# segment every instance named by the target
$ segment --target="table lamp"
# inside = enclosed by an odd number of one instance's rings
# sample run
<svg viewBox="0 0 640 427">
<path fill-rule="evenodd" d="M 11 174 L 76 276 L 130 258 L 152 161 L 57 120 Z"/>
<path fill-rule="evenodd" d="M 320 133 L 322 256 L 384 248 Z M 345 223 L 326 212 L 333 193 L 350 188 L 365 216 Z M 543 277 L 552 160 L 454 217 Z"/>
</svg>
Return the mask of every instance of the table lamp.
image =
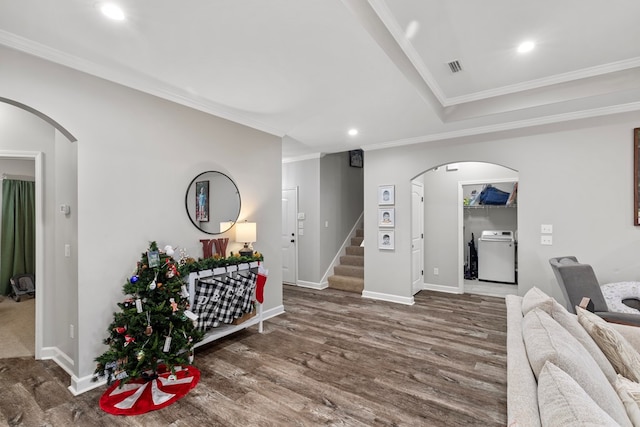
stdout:
<svg viewBox="0 0 640 427">
<path fill-rule="evenodd" d="M 244 243 L 244 246 L 239 252 L 241 256 L 250 257 L 253 255 L 253 249 L 250 244 L 256 241 L 256 223 L 252 222 L 245 222 L 240 223 L 236 223 L 236 242 Z"/>
</svg>

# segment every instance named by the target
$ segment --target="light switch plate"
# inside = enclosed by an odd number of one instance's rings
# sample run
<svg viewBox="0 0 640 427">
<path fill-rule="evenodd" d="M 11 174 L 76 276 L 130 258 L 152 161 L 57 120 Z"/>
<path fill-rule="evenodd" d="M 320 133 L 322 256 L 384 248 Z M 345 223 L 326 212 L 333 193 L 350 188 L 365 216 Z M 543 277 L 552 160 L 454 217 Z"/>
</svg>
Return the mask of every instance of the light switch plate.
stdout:
<svg viewBox="0 0 640 427">
<path fill-rule="evenodd" d="M 542 224 L 541 227 L 541 233 L 544 234 L 552 234 L 553 232 L 553 226 L 550 224 Z"/>
<path fill-rule="evenodd" d="M 298 213 L 297 215 L 297 219 L 300 220 L 305 220 L 305 213 Z"/>
<path fill-rule="evenodd" d="M 548 235 L 542 235 L 541 238 L 541 242 L 540 240 L 541 245 L 551 245 L 553 244 L 552 240 L 552 236 Z"/>
</svg>

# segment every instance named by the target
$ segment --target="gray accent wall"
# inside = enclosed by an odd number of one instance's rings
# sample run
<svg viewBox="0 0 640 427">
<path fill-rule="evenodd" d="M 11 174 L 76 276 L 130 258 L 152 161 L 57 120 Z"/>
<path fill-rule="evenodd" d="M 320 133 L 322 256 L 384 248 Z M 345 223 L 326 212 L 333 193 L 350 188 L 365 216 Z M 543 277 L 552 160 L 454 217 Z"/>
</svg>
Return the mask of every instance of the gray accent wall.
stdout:
<svg viewBox="0 0 640 427">
<path fill-rule="evenodd" d="M 305 213 L 304 228 L 304 235 L 298 237 L 298 280 L 319 284 L 348 235 L 363 211 L 363 168 L 349 167 L 348 151 L 325 155 L 316 159 L 303 160 L 283 164 L 283 189 L 298 188 L 299 212 Z"/>
<path fill-rule="evenodd" d="M 560 300 L 564 300 L 548 263 L 550 257 L 576 254 L 579 260 L 592 264 L 601 283 L 640 279 L 640 227 L 633 226 L 633 128 L 638 126 L 638 113 L 619 114 L 463 138 L 366 151 L 365 186 L 365 235 L 376 232 L 377 194 L 378 185 L 396 185 L 396 251 L 379 251 L 373 241 L 365 241 L 365 291 L 412 301 L 410 269 L 410 185 L 411 179 L 434 167 L 444 164 L 469 161 L 494 163 L 519 171 L 518 223 L 519 279 L 518 293 L 522 294 L 535 285 Z M 553 224 L 553 246 L 540 245 L 540 224 Z M 457 244 L 453 239 L 443 239 L 442 251 L 447 254 L 455 253 L 451 247 Z"/>
</svg>

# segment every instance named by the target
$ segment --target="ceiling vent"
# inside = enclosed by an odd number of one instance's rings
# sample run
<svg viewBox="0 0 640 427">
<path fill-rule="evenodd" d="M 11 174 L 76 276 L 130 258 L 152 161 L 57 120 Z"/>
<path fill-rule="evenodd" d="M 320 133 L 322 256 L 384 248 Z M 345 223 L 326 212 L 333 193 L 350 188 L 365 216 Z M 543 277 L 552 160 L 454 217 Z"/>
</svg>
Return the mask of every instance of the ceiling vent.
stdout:
<svg viewBox="0 0 640 427">
<path fill-rule="evenodd" d="M 459 61 L 458 60 L 454 60 L 450 62 L 448 62 L 448 65 L 452 73 L 457 73 L 461 71 L 462 71 L 462 67 Z"/>
</svg>

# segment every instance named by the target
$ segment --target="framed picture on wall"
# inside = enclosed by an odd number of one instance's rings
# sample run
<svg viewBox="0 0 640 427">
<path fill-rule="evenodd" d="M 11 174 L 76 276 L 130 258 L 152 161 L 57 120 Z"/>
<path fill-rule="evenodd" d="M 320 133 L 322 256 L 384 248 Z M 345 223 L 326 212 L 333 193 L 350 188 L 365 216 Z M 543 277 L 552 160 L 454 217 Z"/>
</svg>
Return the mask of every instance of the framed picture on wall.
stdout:
<svg viewBox="0 0 640 427">
<path fill-rule="evenodd" d="M 395 201 L 395 193 L 393 185 L 385 185 L 383 186 L 379 186 L 378 195 L 378 205 L 394 205 Z"/>
<path fill-rule="evenodd" d="M 388 250 L 394 250 L 394 230 L 380 230 L 378 238 L 379 249 Z"/>
<path fill-rule="evenodd" d="M 195 203 L 196 209 L 196 221 L 201 222 L 209 222 L 209 180 L 206 181 L 200 181 L 195 183 L 196 185 Z"/>
<path fill-rule="evenodd" d="M 351 167 L 362 168 L 363 168 L 363 150 L 359 149 L 360 150 L 353 150 L 349 151 L 349 155 L 350 165 Z"/>
<path fill-rule="evenodd" d="M 386 207 L 384 208 L 379 208 L 378 223 L 379 227 L 395 227 L 395 208 L 391 207 Z"/>
</svg>

